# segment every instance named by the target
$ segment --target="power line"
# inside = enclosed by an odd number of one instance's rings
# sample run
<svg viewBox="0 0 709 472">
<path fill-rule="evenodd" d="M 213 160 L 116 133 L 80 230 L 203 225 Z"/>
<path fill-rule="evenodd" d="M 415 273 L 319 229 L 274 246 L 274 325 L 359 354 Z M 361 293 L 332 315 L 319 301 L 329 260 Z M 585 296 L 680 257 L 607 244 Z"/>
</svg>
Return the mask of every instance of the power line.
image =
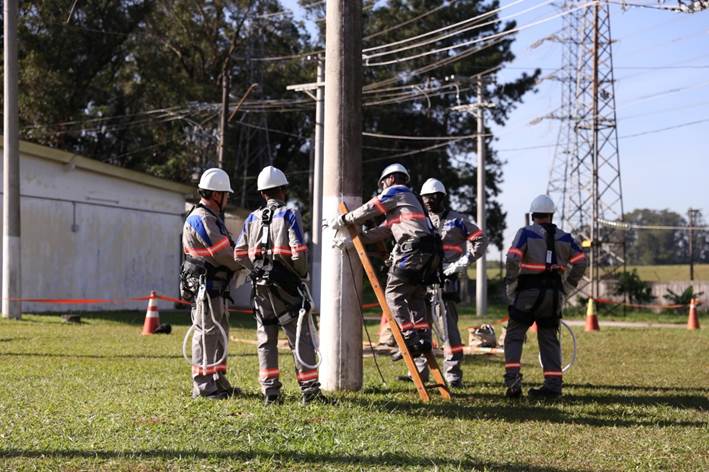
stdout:
<svg viewBox="0 0 709 472">
<path fill-rule="evenodd" d="M 366 40 L 371 39 L 398 29 L 408 25 L 424 18 L 436 12 L 449 6 L 457 0 L 453 0 L 449 1 L 445 1 L 439 6 L 425 12 L 413 18 L 371 34 L 364 37 L 363 39 Z"/>
<path fill-rule="evenodd" d="M 364 60 L 389 55 L 421 47 L 447 39 L 458 35 L 464 33 L 478 29 L 516 17 L 545 6 L 556 0 L 545 0 L 545 1 L 522 11 L 507 16 L 494 19 L 483 23 L 477 24 L 439 36 L 415 44 L 391 50 L 379 52 L 367 55 L 363 55 Z"/>
<path fill-rule="evenodd" d="M 364 53 L 370 52 L 410 42 L 454 28 L 485 18 L 505 9 L 525 1 L 526 0 L 517 0 L 507 5 L 467 19 L 454 24 L 448 25 L 441 28 L 424 33 L 408 38 L 378 46 L 367 48 L 362 51 Z"/>
<path fill-rule="evenodd" d="M 631 134 L 621 136 L 617 139 L 627 139 L 650 134 L 659 133 L 670 130 L 687 127 L 702 123 L 709 122 L 709 118 L 702 119 L 678 124 L 672 126 L 649 130 Z M 497 149 L 498 152 L 514 152 L 521 151 L 556 147 L 556 144 L 544 144 L 540 145 L 502 149 Z"/>
<path fill-rule="evenodd" d="M 442 48 L 434 49 L 425 52 L 391 60 L 376 62 L 368 62 L 369 56 L 364 56 L 365 62 L 367 66 L 372 67 L 382 66 L 400 63 L 443 52 L 449 52 L 452 50 L 477 44 L 481 42 L 500 38 L 514 34 L 567 15 L 575 11 L 586 8 L 590 5 L 594 5 L 594 1 L 572 9 L 566 10 L 554 15 L 535 21 L 531 23 L 487 36 L 466 41 Z"/>
</svg>

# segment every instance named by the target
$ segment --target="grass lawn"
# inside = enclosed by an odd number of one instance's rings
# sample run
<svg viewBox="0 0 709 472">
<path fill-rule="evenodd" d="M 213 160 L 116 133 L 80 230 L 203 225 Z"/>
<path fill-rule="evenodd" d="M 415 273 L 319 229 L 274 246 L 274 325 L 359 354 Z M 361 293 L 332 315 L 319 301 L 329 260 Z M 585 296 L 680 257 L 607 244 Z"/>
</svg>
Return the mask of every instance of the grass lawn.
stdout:
<svg viewBox="0 0 709 472">
<path fill-rule="evenodd" d="M 254 345 L 232 343 L 230 366 L 231 381 L 245 389 L 244 397 L 217 402 L 190 399 L 189 368 L 179 353 L 188 315 L 184 312 L 161 313 L 163 322 L 173 323 L 173 335 L 140 337 L 143 313 L 84 314 L 82 325 L 66 325 L 54 316 L 25 315 L 21 322 L 0 320 L 0 469 L 7 470 L 410 470 L 518 470 L 547 471 L 652 470 L 709 470 L 709 366 L 705 360 L 709 347 L 707 327 L 700 331 L 607 329 L 589 334 L 579 331 L 579 360 L 566 377 L 565 399 L 556 405 L 529 401 L 510 403 L 502 398 L 503 363 L 499 357 L 474 356 L 465 359 L 465 388 L 455 392 L 454 402 L 419 403 L 413 386 L 395 382 L 395 375 L 403 373 L 404 365 L 379 358 L 388 384 L 379 381 L 371 356 L 365 359 L 365 388 L 362 392 L 337 394 L 339 405 L 300 406 L 290 355 L 280 357 L 287 402 L 281 406 L 262 407 L 256 379 L 258 370 Z M 542 377 L 536 358 L 536 342 L 531 339 L 522 364 L 527 386 L 539 383 Z M 254 338 L 253 321 L 247 316 L 234 314 L 232 336 Z M 465 317 L 460 326 L 472 325 L 473 320 Z"/>
</svg>

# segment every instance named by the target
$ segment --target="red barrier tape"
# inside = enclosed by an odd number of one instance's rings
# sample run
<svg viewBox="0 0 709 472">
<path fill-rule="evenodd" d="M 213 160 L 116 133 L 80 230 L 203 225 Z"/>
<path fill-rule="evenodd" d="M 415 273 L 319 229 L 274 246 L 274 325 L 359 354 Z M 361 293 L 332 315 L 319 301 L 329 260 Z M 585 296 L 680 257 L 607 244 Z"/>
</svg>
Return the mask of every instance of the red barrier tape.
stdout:
<svg viewBox="0 0 709 472">
<path fill-rule="evenodd" d="M 10 301 L 54 304 L 109 304 L 127 302 L 149 301 L 153 298 L 151 295 L 139 297 L 132 297 L 124 299 L 68 299 L 40 298 L 11 298 Z M 191 305 L 191 302 L 185 300 L 155 293 L 154 299 L 185 305 Z M 243 314 L 253 314 L 255 310 L 249 309 L 245 309 L 233 308 L 228 311 Z M 366 309 L 378 307 L 379 303 L 370 303 L 362 305 L 361 309 Z"/>
<path fill-rule="evenodd" d="M 37 298 L 10 298 L 10 301 L 21 302 L 47 303 L 58 304 L 96 304 L 111 303 L 115 303 L 115 300 L 105 299 L 59 299 Z"/>
</svg>

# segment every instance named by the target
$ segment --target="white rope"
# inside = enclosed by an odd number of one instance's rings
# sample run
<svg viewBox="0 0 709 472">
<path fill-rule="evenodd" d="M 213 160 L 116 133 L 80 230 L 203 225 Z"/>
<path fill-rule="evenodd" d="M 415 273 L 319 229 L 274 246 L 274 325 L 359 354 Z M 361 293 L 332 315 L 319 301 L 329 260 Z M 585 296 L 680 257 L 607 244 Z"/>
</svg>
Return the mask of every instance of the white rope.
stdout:
<svg viewBox="0 0 709 472">
<path fill-rule="evenodd" d="M 319 336 L 313 320 L 311 310 L 300 309 L 296 326 L 296 340 L 294 350 L 294 354 L 297 361 L 304 367 L 311 370 L 316 369 L 321 365 L 321 357 L 319 351 Z M 303 323 L 307 318 L 308 328 L 310 336 L 310 341 L 314 350 L 316 358 L 316 363 L 312 365 L 304 361 L 300 353 L 300 346 L 303 333 L 302 332 Z M 303 297 L 307 297 L 312 307 L 313 300 L 307 285 L 303 284 L 306 293 L 303 293 L 299 287 L 299 291 Z"/>
<path fill-rule="evenodd" d="M 566 372 L 572 367 L 575 362 L 577 354 L 577 341 L 574 332 L 568 324 L 562 320 L 560 320 L 560 326 L 563 326 L 567 330 L 570 335 L 572 343 L 572 349 L 571 353 L 570 360 L 566 365 L 562 367 L 562 373 Z M 541 353 L 538 356 L 540 367 L 545 368 L 542 362 Z"/>
<path fill-rule="evenodd" d="M 199 329 L 194 322 L 194 318 L 192 325 L 187 331 L 183 340 L 182 350 L 183 358 L 192 366 L 192 359 L 187 353 L 187 345 L 192 333 L 201 335 L 202 347 L 202 363 L 201 367 L 204 369 L 222 364 L 227 359 L 228 353 L 228 337 L 225 330 L 219 322 L 215 318 L 211 298 L 206 290 L 206 286 L 202 283 L 195 302 L 196 319 L 202 324 Z M 206 334 L 210 333 L 216 327 L 221 335 L 224 349 L 222 355 L 219 360 L 213 363 L 208 363 L 206 351 Z M 205 329 L 205 324 L 204 301 L 206 297 L 213 326 L 209 329 Z"/>
<path fill-rule="evenodd" d="M 612 221 L 598 218 L 598 222 L 604 226 L 615 227 L 625 229 L 654 230 L 683 230 L 702 231 L 709 230 L 709 226 L 674 226 L 652 225 L 642 225 L 623 222 Z"/>
</svg>

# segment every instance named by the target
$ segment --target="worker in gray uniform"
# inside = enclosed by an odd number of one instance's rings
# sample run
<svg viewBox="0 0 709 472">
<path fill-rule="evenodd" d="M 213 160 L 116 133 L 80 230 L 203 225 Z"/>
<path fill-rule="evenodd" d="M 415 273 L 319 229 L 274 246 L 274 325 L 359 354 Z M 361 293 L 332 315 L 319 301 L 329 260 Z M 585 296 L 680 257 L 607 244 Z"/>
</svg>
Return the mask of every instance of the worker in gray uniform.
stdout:
<svg viewBox="0 0 709 472">
<path fill-rule="evenodd" d="M 407 169 L 399 163 L 387 166 L 381 174 L 379 181 L 382 192 L 357 209 L 331 219 L 327 224 L 336 231 L 348 225 L 357 226 L 370 219 L 384 215 L 386 220 L 380 225 L 362 234 L 363 243 L 369 244 L 393 237 L 396 243 L 392 252 L 392 263 L 388 273 L 385 291 L 387 302 L 401 330 L 405 343 L 414 357 L 431 351 L 431 331 L 430 320 L 425 299 L 426 293 L 426 285 L 440 273 L 441 249 L 434 235 L 433 227 L 418 198 L 407 185 L 410 179 Z"/>
<path fill-rule="evenodd" d="M 460 301 L 460 287 L 459 276 L 467 277 L 467 267 L 484 254 L 487 244 L 486 237 L 470 216 L 448 209 L 445 201 L 447 193 L 444 184 L 435 178 L 429 178 L 423 185 L 420 193 L 431 220 L 442 241 L 444 254 L 443 265 L 444 278 L 440 287 L 442 294 L 442 300 L 437 300 L 438 294 L 437 287 L 429 290 L 429 302 L 435 319 L 434 309 L 444 316 L 440 321 L 439 335 L 444 347 L 444 376 L 451 387 L 462 387 L 463 376 L 461 366 L 463 359 L 463 346 L 458 325 L 458 315 L 456 303 Z M 420 371 L 425 365 L 425 360 L 416 359 Z"/>
<path fill-rule="evenodd" d="M 251 270 L 253 302 L 257 321 L 257 345 L 259 365 L 259 380 L 266 404 L 281 403 L 281 387 L 277 345 L 279 326 L 284 330 L 290 347 L 295 357 L 296 375 L 301 391 L 303 404 L 315 401 L 327 401 L 320 391 L 314 327 L 309 321 L 312 300 L 304 280 L 308 273 L 307 251 L 300 214 L 297 210 L 286 206 L 288 180 L 282 171 L 272 166 L 266 166 L 257 177 L 257 188 L 265 202 L 263 207 L 251 213 L 246 219 L 242 231 L 237 239 L 234 255 L 235 260 Z M 301 319 L 299 332 L 299 317 L 306 317 Z"/>
<path fill-rule="evenodd" d="M 232 191 L 227 173 L 221 169 L 211 168 L 202 173 L 198 187 L 201 201 L 188 213 L 182 232 L 182 244 L 185 257 L 180 278 L 181 297 L 192 302 L 191 312 L 194 334 L 192 340 L 192 360 L 193 398 L 204 397 L 210 399 L 223 399 L 239 392 L 232 387 L 226 377 L 227 367 L 227 348 L 229 327 L 228 314 L 228 288 L 234 273 L 242 267 L 232 257 L 234 243 L 221 215 Z"/>
<path fill-rule="evenodd" d="M 543 386 L 529 389 L 528 395 L 535 398 L 556 399 L 562 395 L 561 349 L 558 334 L 566 288 L 575 288 L 583 276 L 587 265 L 587 257 L 571 236 L 554 225 L 552 219 L 555 208 L 553 201 L 547 195 L 540 195 L 533 200 L 530 208 L 533 224 L 522 228 L 517 232 L 506 259 L 506 288 L 509 301 L 509 321 L 504 344 L 506 397 L 519 398 L 522 394 L 521 356 L 526 332 L 532 323 L 536 322 L 538 329 L 537 335 L 544 377 Z"/>
</svg>

